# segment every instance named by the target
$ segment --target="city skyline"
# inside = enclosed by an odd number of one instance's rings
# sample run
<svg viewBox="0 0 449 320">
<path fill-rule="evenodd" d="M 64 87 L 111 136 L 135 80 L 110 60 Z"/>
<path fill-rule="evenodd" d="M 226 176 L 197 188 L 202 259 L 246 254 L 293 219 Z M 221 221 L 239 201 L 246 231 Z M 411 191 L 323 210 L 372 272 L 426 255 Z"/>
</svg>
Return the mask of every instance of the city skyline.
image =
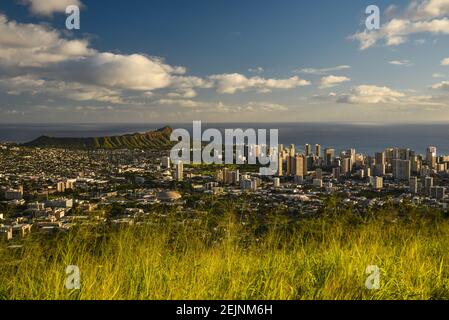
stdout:
<svg viewBox="0 0 449 320">
<path fill-rule="evenodd" d="M 270 0 L 145 0 L 116 1 L 70 0 L 0 0 L 0 301 L 149 301 L 164 314 L 204 318 L 281 315 L 301 310 L 304 301 L 449 300 L 449 114 L 449 0 L 274 1 Z"/>
<path fill-rule="evenodd" d="M 287 1 L 282 4 L 249 1 L 242 3 L 225 1 L 186 3 L 176 1 L 143 3 L 138 1 L 125 4 L 103 4 L 88 0 L 47 1 L 33 0 L 21 1 L 7 0 L 0 3 L 0 112 L 3 123 L 43 122 L 172 122 L 180 119 L 216 122 L 303 122 L 412 123 L 449 122 L 449 41 L 449 0 L 387 1 L 348 3 L 323 2 L 313 4 Z M 65 7 L 71 3 L 81 7 L 81 30 L 65 30 Z M 376 4 L 382 12 L 380 30 L 367 32 L 365 28 L 366 6 Z"/>
</svg>

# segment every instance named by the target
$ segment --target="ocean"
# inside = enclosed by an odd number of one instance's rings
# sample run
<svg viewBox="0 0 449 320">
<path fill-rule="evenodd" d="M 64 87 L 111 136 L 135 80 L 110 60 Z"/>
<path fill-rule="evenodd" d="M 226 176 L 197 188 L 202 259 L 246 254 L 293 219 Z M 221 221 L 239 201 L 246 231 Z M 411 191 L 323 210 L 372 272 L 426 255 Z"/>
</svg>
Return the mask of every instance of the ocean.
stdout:
<svg viewBox="0 0 449 320">
<path fill-rule="evenodd" d="M 313 145 L 321 144 L 323 148 L 331 147 L 339 151 L 355 148 L 358 153 L 373 154 L 388 147 L 410 148 L 423 155 L 428 146 L 437 146 L 439 155 L 449 155 L 449 124 L 391 124 L 385 125 L 363 124 L 295 123 L 270 124 L 264 123 L 223 123 L 217 124 L 203 123 L 203 129 L 214 128 L 221 130 L 228 129 L 279 129 L 279 142 L 286 145 L 295 144 L 300 151 L 306 143 Z M 165 124 L 155 124 L 150 124 L 0 124 L 0 141 L 21 143 L 30 141 L 42 135 L 58 137 L 89 137 L 117 135 L 149 131 L 157 129 L 168 125 L 175 129 L 182 128 L 192 131 L 192 123 L 184 124 L 169 123 Z"/>
</svg>

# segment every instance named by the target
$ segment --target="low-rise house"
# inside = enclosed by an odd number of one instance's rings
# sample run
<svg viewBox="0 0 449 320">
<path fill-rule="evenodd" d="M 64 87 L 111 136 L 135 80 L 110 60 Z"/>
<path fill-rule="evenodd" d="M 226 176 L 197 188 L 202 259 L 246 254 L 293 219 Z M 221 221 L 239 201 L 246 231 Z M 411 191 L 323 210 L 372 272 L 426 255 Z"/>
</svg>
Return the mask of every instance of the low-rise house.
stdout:
<svg viewBox="0 0 449 320">
<path fill-rule="evenodd" d="M 72 208 L 73 206 L 73 199 L 69 199 L 61 198 L 63 199 L 59 199 L 48 201 L 46 202 L 46 206 L 47 206 L 51 208 Z"/>
<path fill-rule="evenodd" d="M 13 236 L 20 237 L 22 238 L 27 236 L 27 235 L 31 233 L 32 224 L 18 224 L 13 226 L 12 227 Z"/>
<path fill-rule="evenodd" d="M 10 241 L 13 237 L 12 227 L 8 226 L 1 226 L 0 229 L 0 240 Z"/>
</svg>

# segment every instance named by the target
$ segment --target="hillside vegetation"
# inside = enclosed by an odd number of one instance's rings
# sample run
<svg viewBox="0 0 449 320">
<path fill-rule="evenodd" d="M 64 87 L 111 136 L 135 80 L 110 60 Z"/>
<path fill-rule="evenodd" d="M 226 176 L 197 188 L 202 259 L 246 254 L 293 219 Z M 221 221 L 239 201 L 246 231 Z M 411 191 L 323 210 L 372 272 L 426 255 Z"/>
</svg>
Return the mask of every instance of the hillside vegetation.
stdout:
<svg viewBox="0 0 449 320">
<path fill-rule="evenodd" d="M 172 147 L 170 136 L 172 132 L 172 128 L 166 127 L 156 131 L 117 136 L 103 137 L 73 138 L 68 138 L 43 136 L 23 145 L 31 147 L 49 147 L 71 149 L 143 149 L 168 149 Z"/>
<path fill-rule="evenodd" d="M 334 204 L 317 217 L 304 219 L 293 219 L 283 216 L 272 216 L 259 223 L 252 218 L 242 218 L 231 209 L 219 214 L 203 213 L 193 219 L 173 215 L 119 230 L 82 228 L 52 239 L 35 236 L 27 240 L 21 249 L 7 248 L 6 244 L 0 245 L 0 299 L 250 299 L 449 299 L 449 222 L 443 214 L 434 210 L 405 207 L 397 209 L 388 208 L 361 215 L 353 213 L 350 209 L 340 210 Z M 66 277 L 65 270 L 68 265 L 78 265 L 81 275 L 81 290 L 67 290 L 65 286 Z M 379 266 L 381 272 L 380 290 L 368 290 L 365 286 L 367 277 L 366 268 L 371 265 Z"/>
</svg>

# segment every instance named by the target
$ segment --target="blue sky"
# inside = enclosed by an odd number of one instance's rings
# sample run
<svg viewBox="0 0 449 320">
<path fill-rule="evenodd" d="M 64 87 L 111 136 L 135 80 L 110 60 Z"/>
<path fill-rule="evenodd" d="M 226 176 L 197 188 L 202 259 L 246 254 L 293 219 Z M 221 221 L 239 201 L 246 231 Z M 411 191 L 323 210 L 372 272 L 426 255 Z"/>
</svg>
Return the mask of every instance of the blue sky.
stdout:
<svg viewBox="0 0 449 320">
<path fill-rule="evenodd" d="M 244 0 L 147 1 L 139 0 L 119 1 L 65 0 L 3 0 L 0 4 L 0 86 L 0 115 L 3 122 L 162 122 L 200 120 L 214 122 L 248 121 L 267 122 L 297 121 L 306 122 L 422 122 L 449 121 L 449 64 L 445 60 L 449 55 L 449 0 L 389 1 L 268 1 Z M 373 3 L 382 10 L 381 29 L 365 34 L 365 8 Z M 65 30 L 65 7 L 70 4 L 81 5 L 81 30 Z"/>
</svg>

